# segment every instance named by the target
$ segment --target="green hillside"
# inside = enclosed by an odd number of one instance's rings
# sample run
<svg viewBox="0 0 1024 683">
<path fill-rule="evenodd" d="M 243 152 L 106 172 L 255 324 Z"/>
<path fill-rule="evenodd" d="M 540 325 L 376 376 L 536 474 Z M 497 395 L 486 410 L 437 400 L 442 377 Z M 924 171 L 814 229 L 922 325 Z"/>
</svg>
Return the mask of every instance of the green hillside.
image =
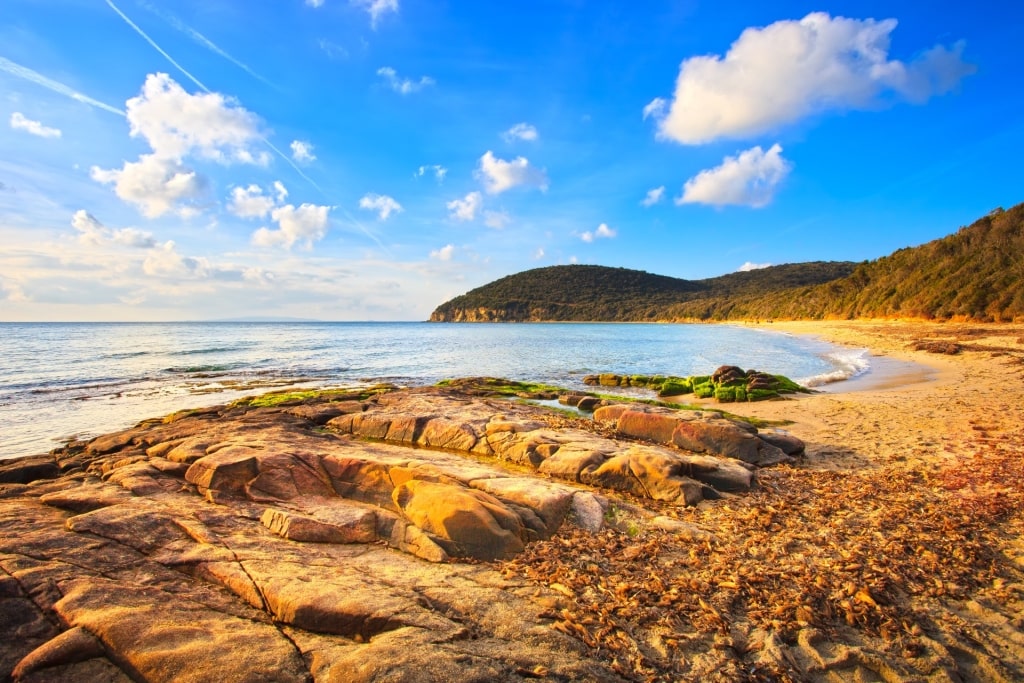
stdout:
<svg viewBox="0 0 1024 683">
<path fill-rule="evenodd" d="M 916 247 L 902 249 L 888 256 L 858 264 L 846 262 L 817 262 L 789 264 L 692 282 L 629 269 L 576 265 L 535 269 L 502 278 L 441 304 L 430 317 L 434 321 L 671 321 L 757 319 L 880 318 L 900 317 L 929 319 L 1010 320 L 1024 318 L 1024 203 L 1006 211 L 998 210 L 951 235 Z"/>
</svg>

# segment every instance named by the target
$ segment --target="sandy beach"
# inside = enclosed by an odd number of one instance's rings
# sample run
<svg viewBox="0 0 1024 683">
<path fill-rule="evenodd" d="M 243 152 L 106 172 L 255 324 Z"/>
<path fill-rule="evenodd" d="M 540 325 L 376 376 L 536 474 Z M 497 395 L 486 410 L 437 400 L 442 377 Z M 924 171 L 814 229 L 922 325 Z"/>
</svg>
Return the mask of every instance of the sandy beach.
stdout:
<svg viewBox="0 0 1024 683">
<path fill-rule="evenodd" d="M 884 373 L 794 400 L 736 405 L 732 412 L 761 419 L 793 421 L 784 428 L 808 443 L 802 468 L 777 471 L 767 484 L 792 493 L 801 490 L 833 498 L 826 505 L 818 500 L 788 514 L 777 531 L 798 527 L 802 521 L 817 525 L 818 544 L 789 546 L 811 558 L 807 579 L 833 587 L 824 602 L 850 608 L 831 619 L 808 611 L 794 628 L 796 644 L 780 658 L 800 672 L 793 677 L 826 680 L 1019 680 L 1024 673 L 1024 626 L 1021 462 L 1024 443 L 1024 325 L 935 324 L 907 322 L 779 322 L 764 327 L 788 333 L 815 336 L 834 343 L 868 348 L 878 361 L 900 361 Z M 859 606 L 877 614 L 881 625 L 872 626 L 857 614 Z M 874 579 L 878 590 L 859 591 Z M 711 524 L 719 513 L 701 516 Z"/>
</svg>

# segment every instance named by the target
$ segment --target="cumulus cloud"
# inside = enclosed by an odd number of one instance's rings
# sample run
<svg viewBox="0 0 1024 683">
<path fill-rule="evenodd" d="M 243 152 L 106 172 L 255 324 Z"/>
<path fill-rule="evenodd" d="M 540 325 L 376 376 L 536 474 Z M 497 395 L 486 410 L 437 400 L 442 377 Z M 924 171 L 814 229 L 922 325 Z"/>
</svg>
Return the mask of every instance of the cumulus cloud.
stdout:
<svg viewBox="0 0 1024 683">
<path fill-rule="evenodd" d="M 262 140 L 257 117 L 228 98 L 216 93 L 189 94 L 166 74 L 158 73 L 147 76 L 140 95 L 127 101 L 127 114 L 131 136 L 145 138 L 153 153 L 141 155 L 137 162 L 125 162 L 121 169 L 103 169 L 93 166 L 90 177 L 99 182 L 114 185 L 117 196 L 140 207 L 144 215 L 154 218 L 175 210 L 179 215 L 192 215 L 198 210 L 198 200 L 206 190 L 207 182 L 196 171 L 184 165 L 185 158 L 193 155 L 222 163 L 242 163 L 264 165 L 270 162 L 268 153 L 254 149 L 255 144 Z"/>
<path fill-rule="evenodd" d="M 138 162 L 126 162 L 122 168 L 106 170 L 93 166 L 89 175 L 97 182 L 114 185 L 116 195 L 124 201 L 137 205 L 146 217 L 155 218 L 172 211 L 184 216 L 196 213 L 198 201 L 204 196 L 207 186 L 205 178 L 175 159 L 163 158 L 153 154 L 140 155 Z"/>
<path fill-rule="evenodd" d="M 293 159 L 298 162 L 310 162 L 315 161 L 317 157 L 313 153 L 314 146 L 309 142 L 297 140 L 293 140 L 290 145 L 292 153 Z"/>
<path fill-rule="evenodd" d="M 498 194 L 514 187 L 523 185 L 536 187 L 543 191 L 547 191 L 548 183 L 546 171 L 531 166 L 525 157 L 520 156 L 509 162 L 495 157 L 491 151 L 487 151 L 480 159 L 476 175 L 484 184 L 485 190 L 490 194 Z"/>
<path fill-rule="evenodd" d="M 165 73 L 147 75 L 141 94 L 127 101 L 126 106 L 131 136 L 143 137 L 157 156 L 180 159 L 191 154 L 221 162 L 235 162 L 265 164 L 270 161 L 267 152 L 254 152 L 251 146 L 261 140 L 258 117 L 242 107 L 232 98 L 216 93 L 188 93 Z"/>
<path fill-rule="evenodd" d="M 112 244 L 136 248 L 150 248 L 156 246 L 156 241 L 150 233 L 133 228 L 126 228 L 115 230 L 108 228 L 85 210 L 78 210 L 73 214 L 71 225 L 79 234 L 79 242 L 86 245 L 97 246 Z"/>
<path fill-rule="evenodd" d="M 445 246 L 430 252 L 430 258 L 441 261 L 450 261 L 453 256 L 455 248 L 451 243 Z"/>
<path fill-rule="evenodd" d="M 720 166 L 702 171 L 684 184 L 683 195 L 675 200 L 675 204 L 698 203 L 718 206 L 729 205 L 740 205 L 758 208 L 770 203 L 778 186 L 790 172 L 792 165 L 781 156 L 782 148 L 776 143 L 766 153 L 759 145 L 744 151 L 735 156 L 726 157 Z"/>
<path fill-rule="evenodd" d="M 13 112 L 10 118 L 10 128 L 17 130 L 22 130 L 33 135 L 44 138 L 58 138 L 62 136 L 62 131 L 59 129 L 45 126 L 41 122 L 29 119 L 19 112 Z"/>
<path fill-rule="evenodd" d="M 645 197 L 641 202 L 641 205 L 645 207 L 650 207 L 661 202 L 663 200 L 665 191 L 665 186 L 659 186 L 648 191 Z"/>
<path fill-rule="evenodd" d="M 617 232 L 606 224 L 602 222 L 595 231 L 585 231 L 580 236 L 584 242 L 591 243 L 598 239 L 604 238 L 609 239 L 614 238 L 617 234 Z"/>
<path fill-rule="evenodd" d="M 375 30 L 380 19 L 384 15 L 390 12 L 399 13 L 399 0 L 351 0 L 351 5 L 363 8 L 370 16 L 371 20 L 371 27 Z M 322 4 L 323 0 L 313 0 Z"/>
<path fill-rule="evenodd" d="M 811 115 L 831 110 L 863 109 L 877 106 L 883 94 L 919 103 L 953 89 L 976 68 L 962 60 L 963 43 L 932 47 L 910 62 L 889 59 L 890 35 L 897 25 L 897 20 L 851 19 L 816 11 L 799 20 L 779 21 L 763 28 L 747 28 L 723 56 L 715 55 L 691 57 L 682 62 L 669 111 L 656 98 L 644 110 L 644 115 L 659 119 L 658 137 L 688 144 L 699 144 L 722 138 L 743 138 L 760 134 Z"/>
<path fill-rule="evenodd" d="M 523 122 L 514 125 L 509 129 L 501 134 L 507 142 L 511 142 L 515 140 L 536 141 L 539 137 L 538 131 L 533 125 Z"/>
<path fill-rule="evenodd" d="M 767 268 L 773 265 L 770 263 L 766 263 L 760 264 L 747 261 L 738 268 L 736 272 L 747 272 L 755 270 Z"/>
<path fill-rule="evenodd" d="M 254 183 L 246 187 L 235 187 L 231 193 L 231 199 L 228 210 L 235 215 L 244 218 L 262 218 L 268 215 L 276 205 L 275 199 L 264 194 L 262 188 Z M 284 191 L 285 197 L 288 192 Z"/>
<path fill-rule="evenodd" d="M 359 206 L 361 209 L 374 211 L 378 212 L 378 219 L 382 221 L 387 220 L 392 213 L 401 213 L 404 209 L 400 204 L 390 196 L 370 193 L 360 199 Z"/>
<path fill-rule="evenodd" d="M 456 220 L 463 221 L 470 221 L 474 220 L 483 203 L 483 196 L 479 191 L 469 192 L 463 199 L 456 199 L 446 203 L 446 206 L 450 213 L 450 217 Z"/>
<path fill-rule="evenodd" d="M 396 71 L 391 67 L 382 67 L 377 70 L 377 75 L 382 77 L 392 90 L 403 95 L 407 95 L 418 91 L 435 83 L 434 79 L 427 76 L 422 76 L 418 81 L 414 81 L 408 78 L 402 78 L 398 76 Z"/>
<path fill-rule="evenodd" d="M 304 242 L 309 249 L 313 243 L 320 240 L 326 235 L 328 224 L 328 214 L 331 207 L 305 203 L 297 208 L 290 204 L 278 207 L 272 210 L 271 217 L 279 226 L 275 231 L 263 226 L 252 235 L 253 245 L 264 247 L 281 246 L 289 250 L 296 242 Z"/>
<path fill-rule="evenodd" d="M 428 165 L 420 166 L 414 174 L 416 178 L 422 177 L 431 171 L 438 183 L 442 183 L 446 176 L 448 169 L 440 165 Z"/>
</svg>

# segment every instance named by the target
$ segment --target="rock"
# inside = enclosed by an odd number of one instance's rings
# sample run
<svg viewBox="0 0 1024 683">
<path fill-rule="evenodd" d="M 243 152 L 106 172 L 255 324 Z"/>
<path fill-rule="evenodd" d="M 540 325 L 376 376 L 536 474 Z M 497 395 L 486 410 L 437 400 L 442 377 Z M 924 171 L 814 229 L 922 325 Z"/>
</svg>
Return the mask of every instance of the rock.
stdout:
<svg viewBox="0 0 1024 683">
<path fill-rule="evenodd" d="M 594 411 L 601 403 L 601 398 L 585 396 L 578 401 L 576 405 L 580 411 L 590 412 Z"/>
<path fill-rule="evenodd" d="M 257 454 L 254 449 L 243 446 L 228 446 L 211 455 L 206 455 L 194 461 L 186 473 L 185 479 L 196 486 L 201 494 L 205 495 L 212 500 L 217 494 L 241 496 L 246 493 L 246 487 L 258 474 Z"/>
<path fill-rule="evenodd" d="M 428 534 L 451 555 L 474 557 L 487 560 L 510 557 L 521 551 L 526 530 L 521 519 L 498 499 L 483 492 L 463 487 L 423 481 L 410 481 L 395 489 L 392 499 L 408 519 Z"/>
<path fill-rule="evenodd" d="M 309 678 L 306 667 L 290 641 L 273 626 L 213 610 L 177 595 L 147 587 L 97 578 L 88 580 L 72 580 L 65 585 L 65 596 L 53 606 L 57 614 L 71 626 L 88 630 L 143 680 L 154 681 L 186 680 L 197 682 L 222 683 L 226 681 L 255 682 L 259 681 L 304 682 Z"/>
<path fill-rule="evenodd" d="M 36 671 L 106 656 L 106 652 L 101 642 L 90 632 L 80 627 L 74 627 L 58 635 L 37 648 L 23 658 L 11 673 L 12 680 L 21 680 Z"/>
<path fill-rule="evenodd" d="M 580 401 L 584 398 L 584 395 L 578 394 L 561 394 L 558 399 L 559 403 L 563 405 L 573 406 L 574 407 L 578 405 Z"/>
<path fill-rule="evenodd" d="M 572 510 L 576 523 L 581 529 L 593 533 L 599 532 L 604 525 L 604 518 L 605 508 L 594 494 L 584 491 L 580 491 L 574 494 L 572 501 Z"/>
<path fill-rule="evenodd" d="M 490 494 L 506 502 L 511 502 L 534 511 L 544 522 L 543 538 L 547 538 L 560 527 L 569 509 L 575 492 L 574 488 L 531 477 L 503 477 L 477 480 L 470 483 L 472 487 Z"/>
<path fill-rule="evenodd" d="M 720 385 L 742 380 L 746 380 L 747 374 L 743 369 L 736 366 L 721 366 L 715 370 L 711 377 L 712 382 L 717 385 Z"/>
<path fill-rule="evenodd" d="M 595 409 L 593 418 L 596 422 L 603 423 L 616 423 L 621 415 L 625 412 L 631 410 L 632 406 L 628 404 L 613 404 L 599 407 Z"/>
<path fill-rule="evenodd" d="M 131 494 L 120 487 L 96 483 L 85 483 L 69 487 L 65 490 L 43 494 L 40 498 L 40 502 L 53 507 L 63 509 L 78 513 L 83 513 L 126 502 L 132 498 Z"/>
<path fill-rule="evenodd" d="M 372 510 L 348 505 L 338 505 L 318 507 L 312 515 L 299 514 L 292 511 L 269 508 L 262 514 L 261 523 L 273 532 L 286 539 L 301 542 L 334 543 L 371 543 L 377 539 L 377 525 L 376 516 Z"/>
<path fill-rule="evenodd" d="M 795 456 L 801 456 L 805 451 L 805 445 L 803 441 L 798 438 L 780 430 L 760 430 L 757 435 L 765 442 L 781 449 L 786 455 Z"/>
<path fill-rule="evenodd" d="M 61 473 L 54 456 L 42 455 L 0 461 L 0 483 L 27 484 L 36 480 L 56 478 Z"/>
</svg>

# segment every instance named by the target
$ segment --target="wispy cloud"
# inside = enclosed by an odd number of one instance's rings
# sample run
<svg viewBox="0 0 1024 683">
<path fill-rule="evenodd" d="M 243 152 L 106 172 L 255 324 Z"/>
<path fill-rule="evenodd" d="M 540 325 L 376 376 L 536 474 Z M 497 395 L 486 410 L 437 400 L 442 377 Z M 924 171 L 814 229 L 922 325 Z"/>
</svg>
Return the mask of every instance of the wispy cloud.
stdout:
<svg viewBox="0 0 1024 683">
<path fill-rule="evenodd" d="M 392 12 L 397 14 L 399 11 L 399 0 L 351 0 L 351 4 L 355 6 L 362 7 L 370 15 L 371 21 L 371 26 L 375 31 L 380 18 L 387 13 Z M 313 0 L 313 2 L 318 2 L 314 6 L 318 7 L 323 4 L 323 0 Z"/>
<path fill-rule="evenodd" d="M 317 158 L 313 152 L 314 146 L 310 143 L 305 141 L 293 140 L 290 146 L 293 157 L 297 162 L 311 162 L 316 160 Z"/>
<path fill-rule="evenodd" d="M 62 136 L 62 130 L 46 126 L 40 122 L 26 118 L 21 112 L 13 112 L 10 118 L 10 125 L 12 129 L 21 130 L 38 137 L 47 138 L 58 138 Z"/>
<path fill-rule="evenodd" d="M 435 83 L 433 78 L 426 76 L 422 76 L 418 81 L 414 81 L 408 78 L 402 78 L 398 76 L 396 70 L 391 67 L 382 67 L 377 70 L 377 75 L 381 76 L 393 91 L 403 95 L 407 95 L 418 91 Z"/>
<path fill-rule="evenodd" d="M 524 122 L 521 122 L 516 124 L 502 134 L 503 139 L 507 142 L 511 142 L 515 140 L 535 141 L 540 137 L 535 126 Z"/>
<path fill-rule="evenodd" d="M 650 207 L 661 202 L 663 200 L 665 191 L 665 186 L 659 186 L 648 191 L 645 197 L 641 202 L 641 205 L 645 207 Z"/>
<path fill-rule="evenodd" d="M 442 183 L 446 176 L 448 169 L 440 165 L 428 165 L 420 166 L 414 174 L 414 178 L 422 177 L 429 172 L 433 172 L 434 176 L 438 183 Z"/>
<path fill-rule="evenodd" d="M 18 64 L 0 56 L 0 70 L 22 79 L 29 81 L 75 100 L 112 113 L 125 116 L 125 112 L 122 110 L 85 95 L 64 84 L 49 78 L 33 70 Z"/>
<path fill-rule="evenodd" d="M 377 212 L 379 220 L 383 221 L 388 219 L 392 213 L 399 213 L 404 210 L 400 203 L 389 196 L 370 193 L 360 199 L 359 206 L 361 209 L 373 211 Z"/>
</svg>

